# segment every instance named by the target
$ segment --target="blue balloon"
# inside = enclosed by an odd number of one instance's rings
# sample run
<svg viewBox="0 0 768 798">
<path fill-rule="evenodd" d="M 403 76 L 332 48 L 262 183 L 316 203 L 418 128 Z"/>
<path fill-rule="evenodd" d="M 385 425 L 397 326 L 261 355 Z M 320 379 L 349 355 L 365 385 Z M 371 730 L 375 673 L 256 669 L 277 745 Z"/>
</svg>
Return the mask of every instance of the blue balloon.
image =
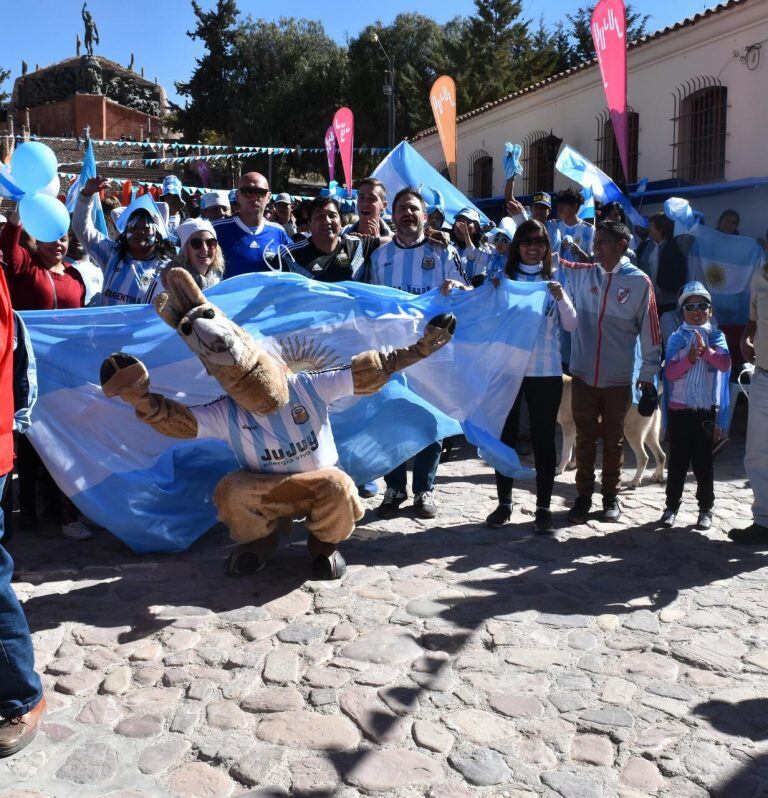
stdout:
<svg viewBox="0 0 768 798">
<path fill-rule="evenodd" d="M 20 145 L 15 149 L 11 159 L 11 173 L 18 186 L 26 193 L 34 193 L 42 190 L 52 181 L 57 172 L 58 166 L 56 156 L 51 148 L 40 142 L 28 142 Z"/>
<path fill-rule="evenodd" d="M 65 205 L 57 199 L 48 195 L 38 193 L 36 194 L 27 194 L 20 200 L 18 208 L 23 227 L 32 237 L 41 242 L 52 242 L 58 240 L 69 230 L 70 222 L 70 217 Z"/>
</svg>

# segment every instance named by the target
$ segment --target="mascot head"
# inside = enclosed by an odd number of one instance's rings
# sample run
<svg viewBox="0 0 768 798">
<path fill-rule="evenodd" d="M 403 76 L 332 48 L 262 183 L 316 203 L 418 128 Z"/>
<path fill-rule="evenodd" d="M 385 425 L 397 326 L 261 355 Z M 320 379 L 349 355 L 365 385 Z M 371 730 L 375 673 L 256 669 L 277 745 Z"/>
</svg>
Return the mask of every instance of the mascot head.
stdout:
<svg viewBox="0 0 768 798">
<path fill-rule="evenodd" d="M 176 330 L 192 351 L 200 358 L 209 374 L 215 378 L 230 398 L 246 410 L 255 414 L 270 414 L 285 406 L 289 398 L 286 370 L 267 354 L 246 331 L 228 319 L 221 310 L 207 300 L 188 272 L 181 268 L 170 268 L 163 276 L 164 291 L 155 300 L 154 305 L 161 318 Z"/>
</svg>

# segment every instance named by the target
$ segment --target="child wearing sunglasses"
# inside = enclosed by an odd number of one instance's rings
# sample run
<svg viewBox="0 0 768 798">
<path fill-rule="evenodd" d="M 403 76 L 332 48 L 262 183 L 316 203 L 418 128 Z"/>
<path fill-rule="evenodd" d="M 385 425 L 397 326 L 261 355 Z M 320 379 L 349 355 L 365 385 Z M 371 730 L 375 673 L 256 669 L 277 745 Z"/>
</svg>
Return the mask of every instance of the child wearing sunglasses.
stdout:
<svg viewBox="0 0 768 798">
<path fill-rule="evenodd" d="M 701 282 L 690 282 L 681 289 L 678 302 L 684 320 L 668 341 L 664 374 L 666 385 L 667 421 L 670 443 L 665 509 L 661 521 L 663 527 L 674 528 L 683 492 L 686 475 L 691 465 L 696 478 L 699 513 L 696 528 L 707 531 L 712 525 L 712 509 L 714 502 L 713 455 L 713 438 L 718 411 L 723 411 L 728 401 L 728 378 L 731 362 L 725 335 L 711 325 L 712 307 L 711 295 Z"/>
</svg>

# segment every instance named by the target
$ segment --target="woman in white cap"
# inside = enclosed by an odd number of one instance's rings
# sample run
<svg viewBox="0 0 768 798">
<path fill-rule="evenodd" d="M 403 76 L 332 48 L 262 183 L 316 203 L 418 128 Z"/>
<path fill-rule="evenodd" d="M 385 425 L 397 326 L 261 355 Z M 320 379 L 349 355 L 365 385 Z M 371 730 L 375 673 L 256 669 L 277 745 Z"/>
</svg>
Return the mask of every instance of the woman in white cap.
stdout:
<svg viewBox="0 0 768 798">
<path fill-rule="evenodd" d="M 151 301 L 163 288 L 163 273 L 169 268 L 178 267 L 186 269 L 192 276 L 198 286 L 203 290 L 218 284 L 222 278 L 225 264 L 213 225 L 206 219 L 196 218 L 187 220 L 178 226 L 176 231 L 180 241 L 180 249 L 175 259 L 167 265 L 166 269 L 159 273 L 147 294 L 147 302 Z"/>
</svg>

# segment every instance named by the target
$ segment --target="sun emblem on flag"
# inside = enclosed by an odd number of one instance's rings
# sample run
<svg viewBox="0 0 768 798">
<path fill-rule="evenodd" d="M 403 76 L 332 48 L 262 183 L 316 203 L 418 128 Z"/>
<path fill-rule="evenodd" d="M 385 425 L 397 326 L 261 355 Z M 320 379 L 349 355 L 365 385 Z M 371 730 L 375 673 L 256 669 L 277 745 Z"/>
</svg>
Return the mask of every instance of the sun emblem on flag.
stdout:
<svg viewBox="0 0 768 798">
<path fill-rule="evenodd" d="M 726 273 L 725 269 L 721 264 L 715 263 L 709 263 L 704 270 L 704 276 L 705 282 L 709 288 L 714 289 L 722 288 L 726 281 Z"/>
<path fill-rule="evenodd" d="M 304 371 L 317 371 L 333 367 L 340 364 L 340 359 L 331 348 L 301 335 L 275 338 L 276 354 L 294 374 Z"/>
</svg>

